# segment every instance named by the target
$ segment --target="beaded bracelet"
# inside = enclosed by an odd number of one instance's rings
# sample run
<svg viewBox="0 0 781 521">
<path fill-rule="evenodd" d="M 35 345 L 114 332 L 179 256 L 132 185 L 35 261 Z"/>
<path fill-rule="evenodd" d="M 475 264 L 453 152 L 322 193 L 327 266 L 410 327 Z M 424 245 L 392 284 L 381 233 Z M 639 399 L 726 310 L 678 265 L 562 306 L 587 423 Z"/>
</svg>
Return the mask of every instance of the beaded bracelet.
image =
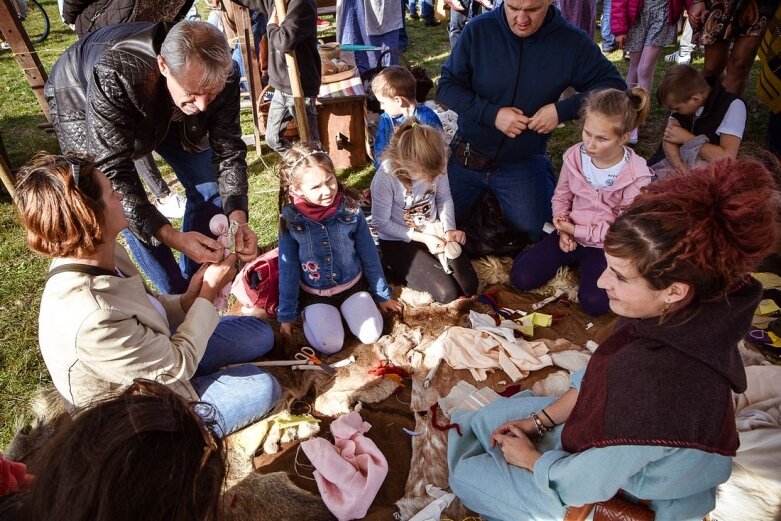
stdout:
<svg viewBox="0 0 781 521">
<path fill-rule="evenodd" d="M 540 442 L 543 438 L 545 433 L 549 430 L 544 424 L 537 414 L 535 412 L 531 412 L 530 417 L 533 419 L 537 433 L 536 438 L 532 441 Z"/>
</svg>

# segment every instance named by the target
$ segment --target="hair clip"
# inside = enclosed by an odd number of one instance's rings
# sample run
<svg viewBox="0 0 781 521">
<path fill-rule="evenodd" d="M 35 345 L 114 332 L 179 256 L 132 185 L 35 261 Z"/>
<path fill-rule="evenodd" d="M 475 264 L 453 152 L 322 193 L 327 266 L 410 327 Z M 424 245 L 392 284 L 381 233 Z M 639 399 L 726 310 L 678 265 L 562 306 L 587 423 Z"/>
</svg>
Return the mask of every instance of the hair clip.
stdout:
<svg viewBox="0 0 781 521">
<path fill-rule="evenodd" d="M 319 150 L 315 150 L 307 153 L 298 158 L 290 167 L 291 172 L 292 171 L 297 167 L 300 162 L 311 156 L 319 154 L 328 155 L 323 151 Z"/>
</svg>

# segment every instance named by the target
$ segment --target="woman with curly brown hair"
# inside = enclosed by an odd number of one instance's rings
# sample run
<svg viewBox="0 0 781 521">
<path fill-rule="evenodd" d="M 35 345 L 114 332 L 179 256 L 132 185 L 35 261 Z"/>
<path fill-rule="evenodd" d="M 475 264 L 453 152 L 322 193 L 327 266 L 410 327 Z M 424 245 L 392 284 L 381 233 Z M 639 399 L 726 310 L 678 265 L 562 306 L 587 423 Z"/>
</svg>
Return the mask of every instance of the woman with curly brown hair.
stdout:
<svg viewBox="0 0 781 521">
<path fill-rule="evenodd" d="M 572 388 L 558 400 L 525 393 L 509 399 L 499 399 L 477 412 L 456 412 L 451 419 L 462 426 L 464 437 L 451 434 L 449 444 L 450 485 L 466 506 L 492 519 L 562 519 L 570 507 L 610 500 L 621 490 L 636 498 L 648 500 L 657 520 L 700 520 L 714 507 L 716 487 L 728 479 L 738 442 L 731 393 L 746 390 L 746 375 L 736 346 L 748 331 L 763 290 L 749 274 L 777 242 L 778 203 L 771 174 L 757 162 L 722 160 L 684 174 L 674 174 L 647 186 L 610 228 L 603 243 L 608 267 L 597 282 L 608 294 L 611 309 L 622 317 L 611 335 L 598 347 L 585 371 L 574 375 Z"/>
</svg>

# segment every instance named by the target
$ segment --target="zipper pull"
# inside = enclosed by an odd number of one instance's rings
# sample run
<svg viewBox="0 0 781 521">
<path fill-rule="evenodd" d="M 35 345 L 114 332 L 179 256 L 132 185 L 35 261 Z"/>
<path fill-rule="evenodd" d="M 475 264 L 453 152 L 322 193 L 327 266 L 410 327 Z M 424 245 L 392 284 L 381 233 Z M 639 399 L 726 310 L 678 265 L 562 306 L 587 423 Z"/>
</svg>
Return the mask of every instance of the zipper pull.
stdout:
<svg viewBox="0 0 781 521">
<path fill-rule="evenodd" d="M 470 145 L 468 142 L 465 147 L 464 158 L 464 166 L 468 166 L 468 164 L 469 158 L 471 154 L 470 149 Z"/>
</svg>

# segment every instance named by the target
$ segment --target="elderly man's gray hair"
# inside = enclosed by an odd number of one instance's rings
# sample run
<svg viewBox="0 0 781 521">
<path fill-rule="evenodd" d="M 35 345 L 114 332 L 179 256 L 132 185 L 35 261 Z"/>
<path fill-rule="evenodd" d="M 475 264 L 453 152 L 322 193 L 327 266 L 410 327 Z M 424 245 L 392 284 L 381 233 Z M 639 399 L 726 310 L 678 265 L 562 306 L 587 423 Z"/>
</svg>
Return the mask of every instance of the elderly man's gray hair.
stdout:
<svg viewBox="0 0 781 521">
<path fill-rule="evenodd" d="M 223 33 L 214 26 L 206 22 L 183 20 L 171 28 L 162 45 L 160 53 L 171 72 L 176 79 L 181 79 L 192 64 L 197 63 L 203 65 L 203 73 L 198 83 L 201 88 L 208 91 L 221 90 L 227 77 L 231 74 L 233 67 L 233 62 L 227 40 Z"/>
</svg>

